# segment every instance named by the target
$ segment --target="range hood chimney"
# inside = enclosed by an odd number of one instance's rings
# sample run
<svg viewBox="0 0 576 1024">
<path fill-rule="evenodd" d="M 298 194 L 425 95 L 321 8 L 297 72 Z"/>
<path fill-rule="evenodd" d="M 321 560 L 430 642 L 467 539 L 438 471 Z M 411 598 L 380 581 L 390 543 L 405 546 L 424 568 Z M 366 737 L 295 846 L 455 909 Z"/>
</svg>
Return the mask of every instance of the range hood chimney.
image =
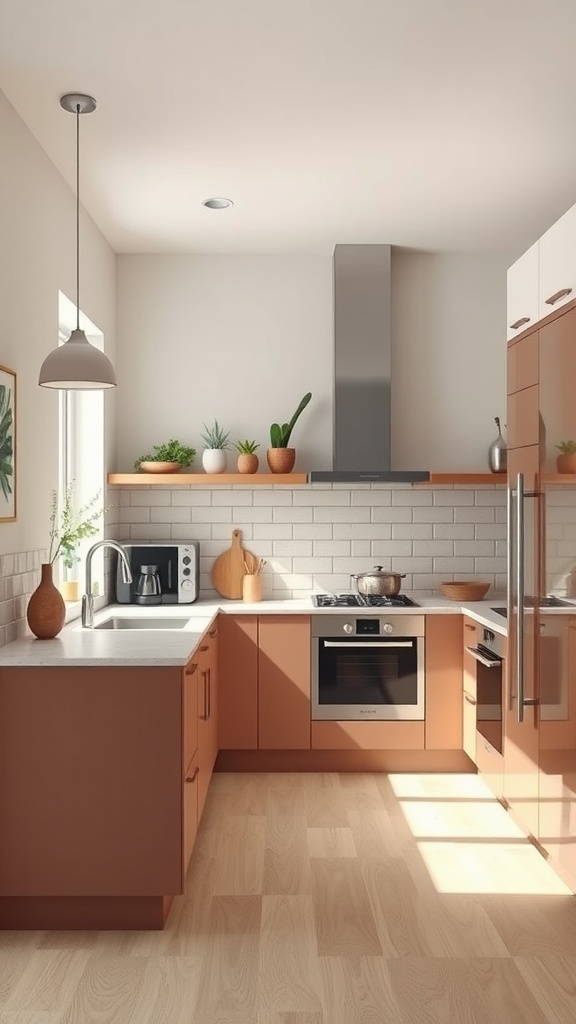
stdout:
<svg viewBox="0 0 576 1024">
<path fill-rule="evenodd" d="M 391 247 L 387 245 L 336 245 L 334 252 L 335 387 L 334 392 L 334 468 L 329 471 L 312 471 L 309 478 L 313 482 L 412 482 L 429 480 L 429 471 L 391 470 Z"/>
</svg>

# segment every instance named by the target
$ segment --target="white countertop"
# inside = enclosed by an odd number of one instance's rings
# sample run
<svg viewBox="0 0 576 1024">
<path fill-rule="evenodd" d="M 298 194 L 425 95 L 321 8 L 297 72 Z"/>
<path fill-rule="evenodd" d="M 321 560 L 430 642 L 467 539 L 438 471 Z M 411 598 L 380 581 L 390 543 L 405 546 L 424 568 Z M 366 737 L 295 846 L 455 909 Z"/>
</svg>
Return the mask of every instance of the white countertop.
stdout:
<svg viewBox="0 0 576 1024">
<path fill-rule="evenodd" d="M 325 615 L 360 614 L 364 617 L 373 615 L 392 614 L 399 617 L 408 614 L 467 614 L 495 632 L 507 635 L 506 619 L 491 610 L 506 603 L 501 599 L 463 604 L 439 597 L 421 599 L 416 607 L 387 609 L 379 608 L 316 608 L 310 598 L 280 599 L 250 603 L 226 600 L 200 600 L 191 605 L 167 606 L 144 608 L 132 605 L 109 605 L 95 613 L 95 625 L 113 616 L 122 617 L 183 618 L 187 623 L 182 629 L 150 630 L 103 630 L 82 628 L 79 619 L 67 624 L 56 639 L 41 640 L 31 637 L 16 641 L 0 649 L 0 666 L 90 666 L 115 665 L 182 666 L 186 664 L 201 638 L 219 612 L 231 614 L 304 614 Z M 576 611 L 576 607 L 559 611 Z"/>
</svg>

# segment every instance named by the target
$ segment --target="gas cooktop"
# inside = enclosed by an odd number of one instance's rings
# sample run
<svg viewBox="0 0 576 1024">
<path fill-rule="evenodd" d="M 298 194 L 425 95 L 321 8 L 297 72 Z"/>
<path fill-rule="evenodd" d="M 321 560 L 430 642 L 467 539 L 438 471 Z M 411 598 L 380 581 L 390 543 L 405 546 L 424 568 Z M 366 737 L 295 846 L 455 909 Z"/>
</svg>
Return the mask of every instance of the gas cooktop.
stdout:
<svg viewBox="0 0 576 1024">
<path fill-rule="evenodd" d="M 338 594 L 319 594 L 313 595 L 313 602 L 315 606 L 320 608 L 335 607 L 418 607 L 415 601 L 403 594 L 394 596 L 363 595 L 355 593 L 342 593 Z"/>
</svg>

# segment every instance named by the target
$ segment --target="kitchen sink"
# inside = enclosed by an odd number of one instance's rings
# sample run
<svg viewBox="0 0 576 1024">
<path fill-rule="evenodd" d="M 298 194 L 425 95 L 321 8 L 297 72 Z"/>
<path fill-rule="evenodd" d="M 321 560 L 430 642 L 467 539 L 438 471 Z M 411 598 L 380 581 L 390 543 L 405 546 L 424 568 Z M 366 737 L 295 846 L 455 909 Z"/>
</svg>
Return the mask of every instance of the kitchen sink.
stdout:
<svg viewBox="0 0 576 1024">
<path fill-rule="evenodd" d="M 121 617 L 119 616 L 106 619 L 94 627 L 95 629 L 118 630 L 169 630 L 182 629 L 187 625 L 189 620 L 185 618 L 167 618 L 146 616 L 136 617 Z"/>
</svg>

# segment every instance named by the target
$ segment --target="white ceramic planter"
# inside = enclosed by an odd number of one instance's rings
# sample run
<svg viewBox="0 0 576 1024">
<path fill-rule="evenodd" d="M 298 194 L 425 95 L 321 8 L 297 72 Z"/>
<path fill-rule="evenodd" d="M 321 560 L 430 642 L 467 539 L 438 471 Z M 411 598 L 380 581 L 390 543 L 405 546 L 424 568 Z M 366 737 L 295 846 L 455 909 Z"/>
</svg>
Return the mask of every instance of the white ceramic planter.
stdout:
<svg viewBox="0 0 576 1024">
<path fill-rule="evenodd" d="M 212 474 L 225 473 L 227 466 L 227 452 L 223 449 L 204 449 L 202 457 L 202 464 L 206 473 Z"/>
</svg>

